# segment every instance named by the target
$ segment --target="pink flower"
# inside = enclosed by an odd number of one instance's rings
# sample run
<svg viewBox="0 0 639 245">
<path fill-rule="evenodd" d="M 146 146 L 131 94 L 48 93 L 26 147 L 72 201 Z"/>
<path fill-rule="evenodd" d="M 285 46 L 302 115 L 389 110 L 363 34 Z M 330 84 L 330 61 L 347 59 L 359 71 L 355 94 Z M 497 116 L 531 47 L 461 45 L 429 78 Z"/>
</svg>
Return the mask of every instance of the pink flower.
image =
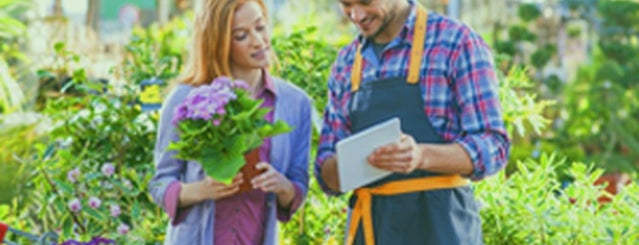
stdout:
<svg viewBox="0 0 639 245">
<path fill-rule="evenodd" d="M 105 163 L 102 167 L 101 171 L 105 176 L 110 177 L 115 172 L 115 168 L 113 164 L 111 163 Z"/>
<path fill-rule="evenodd" d="M 90 197 L 88 202 L 90 207 L 95 208 L 93 209 L 99 208 L 101 204 L 101 200 L 99 198 L 95 197 Z"/>
<path fill-rule="evenodd" d="M 82 206 L 80 200 L 76 198 L 76 199 L 71 200 L 68 204 L 69 209 L 74 212 L 77 212 L 81 210 Z"/>
<path fill-rule="evenodd" d="M 79 169 L 78 168 L 74 168 L 74 169 L 69 171 L 67 174 L 67 178 L 70 182 L 75 183 L 80 175 L 81 174 Z"/>
<path fill-rule="evenodd" d="M 118 234 L 119 233 L 123 235 L 126 235 L 129 231 L 129 226 L 123 223 L 121 224 L 117 227 Z"/>
<path fill-rule="evenodd" d="M 110 208 L 110 212 L 112 217 L 118 217 L 120 215 L 121 211 L 119 206 L 115 204 L 112 204 Z"/>
<path fill-rule="evenodd" d="M 331 233 L 331 230 L 329 226 L 326 226 L 324 229 L 324 233 L 327 235 Z"/>
</svg>

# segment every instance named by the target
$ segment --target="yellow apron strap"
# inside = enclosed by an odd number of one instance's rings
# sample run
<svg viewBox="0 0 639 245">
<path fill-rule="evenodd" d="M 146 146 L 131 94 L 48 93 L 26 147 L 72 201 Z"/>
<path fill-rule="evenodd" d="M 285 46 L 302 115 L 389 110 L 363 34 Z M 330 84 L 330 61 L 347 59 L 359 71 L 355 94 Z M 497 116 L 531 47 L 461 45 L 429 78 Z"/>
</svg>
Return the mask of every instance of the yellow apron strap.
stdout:
<svg viewBox="0 0 639 245">
<path fill-rule="evenodd" d="M 418 7 L 417 17 L 414 29 L 413 41 L 412 43 L 409 67 L 407 82 L 410 84 L 416 84 L 419 80 L 419 76 L 423 55 L 424 46 L 427 27 L 428 12 L 422 7 Z"/>
<path fill-rule="evenodd" d="M 354 191 L 357 196 L 357 200 L 352 211 L 347 242 L 348 245 L 353 244 L 354 240 L 360 221 L 362 222 L 365 241 L 365 245 L 374 245 L 374 233 L 373 229 L 371 204 L 373 195 L 396 195 L 424 191 L 440 189 L 454 188 L 468 185 L 470 182 L 459 175 L 449 175 L 445 176 L 437 176 L 412 179 L 390 182 L 374 188 L 360 188 Z"/>
<path fill-rule="evenodd" d="M 415 25 L 412 44 L 407 82 L 410 84 L 416 84 L 419 80 L 419 75 L 423 54 L 427 25 L 428 13 L 426 9 L 420 5 L 418 5 Z M 356 52 L 354 61 L 351 72 L 351 92 L 359 91 L 358 90 L 361 83 L 362 69 L 361 43 Z"/>
<path fill-rule="evenodd" d="M 361 50 L 362 49 L 361 45 L 358 45 L 358 48 L 356 54 L 354 63 L 351 72 L 351 91 L 353 92 L 358 91 L 360 83 L 361 83 L 362 61 Z"/>
</svg>

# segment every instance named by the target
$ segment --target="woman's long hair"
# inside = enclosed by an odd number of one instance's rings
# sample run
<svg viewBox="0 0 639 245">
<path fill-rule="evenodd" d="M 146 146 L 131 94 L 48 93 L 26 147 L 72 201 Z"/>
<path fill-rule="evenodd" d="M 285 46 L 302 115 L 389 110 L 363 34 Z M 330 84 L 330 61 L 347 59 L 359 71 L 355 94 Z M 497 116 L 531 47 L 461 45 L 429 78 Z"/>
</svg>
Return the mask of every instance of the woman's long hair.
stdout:
<svg viewBox="0 0 639 245">
<path fill-rule="evenodd" d="M 196 86 L 210 83 L 215 78 L 221 76 L 232 77 L 230 65 L 231 61 L 231 45 L 233 16 L 235 12 L 242 4 L 253 1 L 259 4 L 263 12 L 264 17 L 268 19 L 268 14 L 266 6 L 262 0 L 206 0 L 202 9 L 198 10 L 194 22 L 193 43 L 184 73 L 179 80 L 179 82 Z"/>
</svg>

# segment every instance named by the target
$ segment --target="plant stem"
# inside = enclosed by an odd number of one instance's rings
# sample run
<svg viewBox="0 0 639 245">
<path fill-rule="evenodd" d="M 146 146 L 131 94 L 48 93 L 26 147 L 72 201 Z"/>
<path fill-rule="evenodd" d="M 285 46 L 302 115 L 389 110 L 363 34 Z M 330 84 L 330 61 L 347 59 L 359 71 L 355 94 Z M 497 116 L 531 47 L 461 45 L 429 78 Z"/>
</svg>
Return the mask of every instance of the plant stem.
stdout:
<svg viewBox="0 0 639 245">
<path fill-rule="evenodd" d="M 86 229 L 84 226 L 79 220 L 75 213 L 67 206 L 66 208 L 71 215 L 74 221 L 80 228 L 83 234 L 86 233 Z M 62 196 L 59 192 L 52 180 L 50 178 L 43 169 L 40 169 L 41 171 L 48 183 L 51 187 L 54 193 L 55 193 L 59 196 Z"/>
</svg>

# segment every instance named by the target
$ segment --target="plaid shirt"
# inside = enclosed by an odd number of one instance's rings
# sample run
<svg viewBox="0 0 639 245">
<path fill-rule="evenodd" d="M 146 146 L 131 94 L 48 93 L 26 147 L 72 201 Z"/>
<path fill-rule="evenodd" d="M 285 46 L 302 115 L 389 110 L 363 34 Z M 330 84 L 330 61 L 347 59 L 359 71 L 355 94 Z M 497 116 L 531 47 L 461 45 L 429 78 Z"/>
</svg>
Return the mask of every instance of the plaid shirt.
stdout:
<svg viewBox="0 0 639 245">
<path fill-rule="evenodd" d="M 419 83 L 424 102 L 424 110 L 436 131 L 448 142 L 459 143 L 468 153 L 474 166 L 471 178 L 476 181 L 496 173 L 506 165 L 509 153 L 510 142 L 505 129 L 498 96 L 498 83 L 490 50 L 481 37 L 468 27 L 433 12 L 429 12 L 428 23 Z M 336 143 L 350 135 L 349 103 L 352 95 L 351 90 L 350 76 L 357 46 L 362 43 L 362 83 L 374 80 L 407 75 L 416 12 L 415 3 L 411 0 L 412 11 L 399 35 L 382 50 L 380 59 L 377 57 L 370 41 L 360 36 L 340 51 L 332 69 L 328 84 L 329 91 L 315 167 L 315 174 L 322 188 L 329 194 L 338 194 L 329 191 L 320 175 L 321 164 L 329 157 L 334 155 Z"/>
</svg>

